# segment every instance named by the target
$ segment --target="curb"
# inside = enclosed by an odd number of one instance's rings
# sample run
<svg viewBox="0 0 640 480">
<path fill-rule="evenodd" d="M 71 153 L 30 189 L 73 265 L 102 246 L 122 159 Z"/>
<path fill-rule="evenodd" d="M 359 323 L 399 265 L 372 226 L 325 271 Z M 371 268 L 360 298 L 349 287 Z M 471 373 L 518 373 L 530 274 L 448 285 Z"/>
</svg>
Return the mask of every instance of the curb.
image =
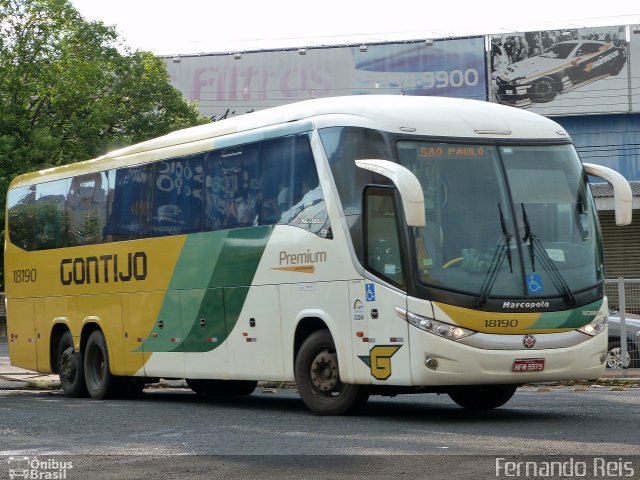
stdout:
<svg viewBox="0 0 640 480">
<path fill-rule="evenodd" d="M 24 391 L 47 390 L 60 390 L 60 383 L 58 375 L 46 374 L 30 373 L 0 373 L 0 391 L 5 391 L 20 390 Z M 147 388 L 189 388 L 185 380 L 173 380 L 161 379 L 160 382 L 149 384 Z"/>
<path fill-rule="evenodd" d="M 636 368 L 634 372 L 627 372 L 623 375 L 607 375 L 594 382 L 582 381 L 574 381 L 532 384 L 528 384 L 523 386 L 540 391 L 548 389 L 569 388 L 582 391 L 597 388 L 617 387 L 622 388 L 640 388 L 640 371 Z M 60 390 L 60 382 L 57 375 L 0 373 L 0 391 L 47 391 Z M 189 388 L 184 379 L 178 380 L 161 379 L 158 383 L 148 384 L 147 388 L 155 389 L 170 388 Z M 259 386 L 266 388 L 272 388 L 273 382 L 260 382 Z M 282 388 L 281 382 L 277 382 L 278 388 Z"/>
<path fill-rule="evenodd" d="M 0 372 L 0 391 L 5 390 L 52 390 L 60 388 L 60 383 L 57 375 L 44 375 L 33 372 L 21 373 L 6 373 Z"/>
</svg>

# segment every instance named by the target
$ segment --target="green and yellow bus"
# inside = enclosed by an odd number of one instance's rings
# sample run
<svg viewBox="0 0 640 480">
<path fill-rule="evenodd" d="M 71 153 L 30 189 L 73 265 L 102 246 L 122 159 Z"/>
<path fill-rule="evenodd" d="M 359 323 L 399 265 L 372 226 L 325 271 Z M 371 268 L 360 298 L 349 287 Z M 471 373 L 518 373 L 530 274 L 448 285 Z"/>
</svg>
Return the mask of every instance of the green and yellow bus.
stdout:
<svg viewBox="0 0 640 480">
<path fill-rule="evenodd" d="M 183 378 L 195 392 L 208 395 L 249 395 L 261 380 L 295 382 L 304 403 L 317 414 L 343 414 L 356 410 L 373 394 L 389 395 L 417 392 L 447 393 L 460 406 L 478 409 L 495 408 L 507 402 L 520 384 L 599 377 L 605 366 L 607 335 L 601 234 L 587 176 L 600 176 L 614 185 L 617 223 L 628 224 L 631 217 L 631 191 L 625 179 L 611 169 L 581 163 L 567 133 L 552 120 L 514 108 L 468 100 L 398 96 L 357 96 L 308 100 L 180 131 L 106 154 L 100 158 L 19 176 L 8 190 L 5 259 L 9 349 L 12 364 L 44 373 L 58 372 L 65 395 L 101 398 L 139 393 L 146 383 L 162 378 Z"/>
</svg>

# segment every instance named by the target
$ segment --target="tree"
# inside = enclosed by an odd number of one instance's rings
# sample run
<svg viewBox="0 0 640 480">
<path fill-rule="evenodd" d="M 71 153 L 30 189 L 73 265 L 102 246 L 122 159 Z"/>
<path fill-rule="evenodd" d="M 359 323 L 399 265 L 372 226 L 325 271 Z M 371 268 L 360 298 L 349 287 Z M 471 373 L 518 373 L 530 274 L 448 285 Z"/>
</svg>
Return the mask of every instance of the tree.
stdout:
<svg viewBox="0 0 640 480">
<path fill-rule="evenodd" d="M 3 226 L 6 191 L 12 178 L 21 173 L 92 158 L 113 149 L 155 137 L 180 128 L 209 122 L 170 84 L 164 61 L 148 52 L 132 51 L 120 42 L 115 29 L 100 22 L 87 22 L 67 0 L 0 0 L 0 215 Z"/>
</svg>

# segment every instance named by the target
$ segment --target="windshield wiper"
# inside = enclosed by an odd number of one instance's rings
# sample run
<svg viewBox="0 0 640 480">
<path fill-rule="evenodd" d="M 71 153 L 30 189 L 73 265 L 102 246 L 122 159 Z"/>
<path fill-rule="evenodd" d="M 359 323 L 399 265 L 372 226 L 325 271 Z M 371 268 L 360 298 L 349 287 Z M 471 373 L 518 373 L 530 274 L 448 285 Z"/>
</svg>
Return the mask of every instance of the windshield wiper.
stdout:
<svg viewBox="0 0 640 480">
<path fill-rule="evenodd" d="M 543 267 L 547 270 L 552 281 L 557 289 L 565 294 L 565 301 L 571 305 L 576 305 L 576 298 L 560 272 L 549 255 L 542 243 L 536 235 L 532 233 L 524 203 L 521 204 L 525 231 L 525 235 L 522 240 L 528 242 L 530 260 L 533 272 L 537 271 L 535 267 L 536 251 L 538 254 L 538 258 Z"/>
<path fill-rule="evenodd" d="M 502 232 L 502 236 L 498 242 L 493 258 L 480 290 L 480 294 L 474 303 L 475 307 L 480 307 L 486 303 L 489 294 L 497 278 L 499 270 L 506 256 L 509 262 L 510 273 L 513 273 L 511 250 L 510 246 L 513 234 L 509 233 L 507 229 L 505 219 L 499 202 L 498 204 L 499 213 Z"/>
<path fill-rule="evenodd" d="M 500 217 L 501 226 L 503 237 L 502 237 L 506 244 L 506 253 L 509 263 L 510 273 L 513 273 L 512 260 L 511 251 L 510 246 L 513 235 L 509 233 L 506 226 L 506 222 L 502 211 L 500 203 L 498 203 L 498 206 Z"/>
</svg>

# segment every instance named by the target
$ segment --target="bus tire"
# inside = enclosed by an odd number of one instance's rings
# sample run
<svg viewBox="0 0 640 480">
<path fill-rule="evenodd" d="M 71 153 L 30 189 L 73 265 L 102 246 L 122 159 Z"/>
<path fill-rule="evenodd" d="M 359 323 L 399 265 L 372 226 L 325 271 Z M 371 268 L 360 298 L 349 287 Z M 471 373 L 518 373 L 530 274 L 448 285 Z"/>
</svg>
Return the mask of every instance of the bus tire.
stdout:
<svg viewBox="0 0 640 480">
<path fill-rule="evenodd" d="M 75 398 L 87 396 L 87 391 L 85 383 L 84 368 L 82 354 L 75 351 L 73 338 L 70 332 L 66 331 L 62 336 L 58 344 L 56 358 L 56 364 L 62 390 L 66 396 Z"/>
<path fill-rule="evenodd" d="M 252 394 L 257 385 L 257 381 L 225 380 L 191 379 L 186 379 L 187 384 L 196 394 L 200 395 L 220 397 L 231 396 L 246 396 Z"/>
<path fill-rule="evenodd" d="M 474 410 L 490 410 L 501 406 L 511 399 L 517 389 L 517 385 L 493 385 L 491 386 L 476 386 L 464 387 L 448 392 L 450 398 L 457 404 L 465 409 Z"/>
<path fill-rule="evenodd" d="M 84 351 L 84 361 L 85 381 L 89 395 L 94 399 L 102 399 L 114 396 L 119 391 L 118 378 L 112 375 L 110 371 L 108 351 L 105 339 L 103 333 L 99 330 L 94 330 L 89 336 L 86 343 Z"/>
<path fill-rule="evenodd" d="M 351 414 L 357 412 L 367 401 L 369 394 L 365 387 L 357 385 L 345 384 L 340 381 L 338 360 L 334 342 L 329 331 L 324 329 L 314 332 L 305 339 L 300 348 L 295 360 L 295 379 L 299 393 L 305 405 L 313 412 L 319 415 L 336 415 Z"/>
</svg>

